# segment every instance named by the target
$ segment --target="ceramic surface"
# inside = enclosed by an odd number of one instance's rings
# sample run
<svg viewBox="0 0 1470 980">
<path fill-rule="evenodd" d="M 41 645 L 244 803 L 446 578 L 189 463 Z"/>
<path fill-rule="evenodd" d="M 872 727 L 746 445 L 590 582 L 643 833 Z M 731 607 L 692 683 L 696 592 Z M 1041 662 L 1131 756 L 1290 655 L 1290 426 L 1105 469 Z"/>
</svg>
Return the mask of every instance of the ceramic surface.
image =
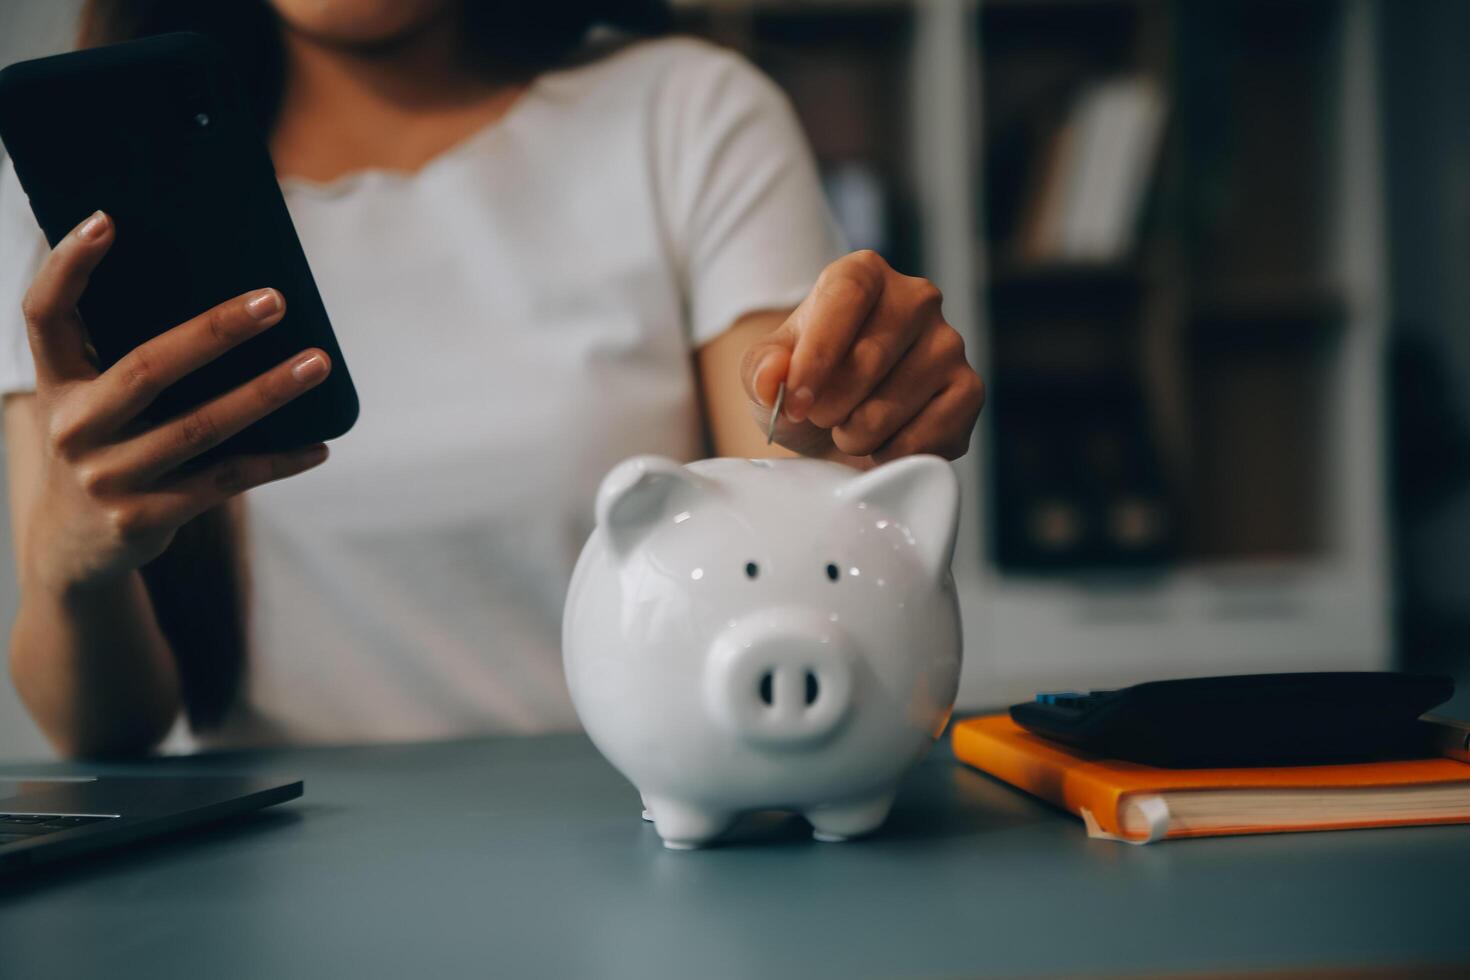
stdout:
<svg viewBox="0 0 1470 980">
<path fill-rule="evenodd" d="M 563 645 L 567 678 L 577 711 L 595 745 L 641 792 L 647 813 L 668 847 L 687 848 L 709 842 L 746 810 L 787 809 L 804 814 L 821 840 L 841 840 L 873 830 L 885 820 L 898 780 L 927 750 L 946 724 L 957 691 L 961 645 L 959 611 L 950 569 L 958 512 L 958 484 L 950 465 L 935 456 L 909 457 L 861 474 L 836 464 L 809 460 L 714 459 L 683 465 L 662 457 L 639 456 L 620 463 L 604 480 L 597 499 L 597 525 L 576 566 L 564 614 Z"/>
</svg>

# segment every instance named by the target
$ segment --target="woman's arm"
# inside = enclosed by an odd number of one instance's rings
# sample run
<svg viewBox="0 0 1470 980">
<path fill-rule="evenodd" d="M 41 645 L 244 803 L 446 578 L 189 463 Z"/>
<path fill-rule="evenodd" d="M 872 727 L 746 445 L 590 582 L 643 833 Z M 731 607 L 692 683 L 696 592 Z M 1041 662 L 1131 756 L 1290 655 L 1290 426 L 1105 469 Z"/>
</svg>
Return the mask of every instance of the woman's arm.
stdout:
<svg viewBox="0 0 1470 980">
<path fill-rule="evenodd" d="M 763 435 L 780 382 L 787 383 L 785 408 L 776 430 L 777 441 L 791 451 L 863 466 L 917 453 L 934 453 L 953 460 L 967 451 L 972 430 L 984 401 L 984 385 L 966 360 L 963 339 L 942 317 L 940 292 L 925 279 L 900 275 L 873 252 L 855 252 L 829 265 L 802 304 L 788 315 L 777 312 L 751 313 L 698 350 L 698 364 L 711 439 L 718 456 L 772 456 Z"/>
<path fill-rule="evenodd" d="M 100 374 L 87 355 L 86 334 L 75 305 L 114 238 L 111 220 L 99 212 L 60 241 L 35 275 L 23 305 L 36 378 L 36 394 L 8 398 L 4 411 L 20 606 L 11 639 L 11 668 L 17 689 L 42 731 L 67 755 L 115 755 L 145 751 L 159 742 L 177 717 L 181 701 L 178 667 L 149 601 L 139 569 L 164 553 L 181 527 L 252 486 L 300 472 L 325 460 L 324 445 L 282 454 L 229 457 L 201 468 L 195 458 L 321 382 L 330 368 L 323 351 L 309 350 L 222 396 L 162 424 L 150 427 L 141 416 L 158 393 L 227 350 L 279 322 L 286 306 L 280 294 L 268 288 L 231 300 L 144 343 Z"/>
<path fill-rule="evenodd" d="M 21 600 L 11 637 L 10 668 L 18 693 L 50 742 L 65 756 L 86 756 L 143 753 L 158 743 L 172 726 L 180 707 L 179 684 L 173 658 L 155 620 L 139 573 L 132 570 L 72 589 L 47 582 L 32 551 L 39 537 L 33 524 L 41 489 L 42 439 L 32 395 L 14 395 L 5 400 L 4 421 L 11 516 Z"/>
</svg>

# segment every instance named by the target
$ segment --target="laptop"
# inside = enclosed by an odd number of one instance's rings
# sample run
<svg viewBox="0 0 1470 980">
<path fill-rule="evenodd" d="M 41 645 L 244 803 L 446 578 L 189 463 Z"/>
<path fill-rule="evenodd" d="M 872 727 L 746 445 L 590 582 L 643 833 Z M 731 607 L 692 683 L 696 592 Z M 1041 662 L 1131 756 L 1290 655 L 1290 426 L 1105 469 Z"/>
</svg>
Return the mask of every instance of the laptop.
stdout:
<svg viewBox="0 0 1470 980">
<path fill-rule="evenodd" d="M 30 866 L 159 835 L 298 798 L 303 792 L 303 781 L 251 776 L 73 777 L 0 777 L 0 877 Z"/>
</svg>

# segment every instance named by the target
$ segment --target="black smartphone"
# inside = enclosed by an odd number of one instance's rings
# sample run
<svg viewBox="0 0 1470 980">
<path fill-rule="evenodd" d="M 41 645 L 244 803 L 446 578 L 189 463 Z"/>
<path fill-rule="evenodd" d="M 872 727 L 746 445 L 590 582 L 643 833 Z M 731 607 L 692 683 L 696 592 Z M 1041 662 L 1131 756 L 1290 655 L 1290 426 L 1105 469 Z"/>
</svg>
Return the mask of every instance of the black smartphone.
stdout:
<svg viewBox="0 0 1470 980">
<path fill-rule="evenodd" d="M 1418 720 L 1424 713 L 1454 696 L 1455 684 L 1447 677 L 1390 672 L 1311 672 L 1192 678 L 1149 682 L 1111 691 L 1044 693 L 1010 708 L 1011 719 L 1032 733 L 1100 757 L 1169 768 L 1284 766 L 1363 762 L 1377 759 L 1436 755 L 1431 731 Z"/>
<path fill-rule="evenodd" d="M 149 409 L 149 418 L 159 422 L 234 388 L 308 347 L 319 347 L 330 355 L 333 370 L 323 383 L 226 441 L 215 453 L 279 451 L 342 436 L 359 414 L 357 395 L 280 190 L 261 131 L 222 47 L 199 34 L 171 34 L 17 63 L 0 71 L 0 134 L 40 226 L 52 245 L 99 208 L 113 217 L 115 240 L 78 304 L 101 369 L 112 365 L 139 344 L 231 298 L 260 287 L 276 287 L 286 299 L 286 313 L 279 323 L 167 388 Z"/>
</svg>

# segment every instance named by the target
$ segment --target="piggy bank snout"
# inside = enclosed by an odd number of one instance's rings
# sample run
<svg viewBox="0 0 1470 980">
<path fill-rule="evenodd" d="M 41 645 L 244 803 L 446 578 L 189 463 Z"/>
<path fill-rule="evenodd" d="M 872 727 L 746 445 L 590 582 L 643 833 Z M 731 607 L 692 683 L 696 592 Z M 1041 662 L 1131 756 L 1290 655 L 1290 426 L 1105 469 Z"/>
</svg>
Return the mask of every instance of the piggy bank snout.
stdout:
<svg viewBox="0 0 1470 980">
<path fill-rule="evenodd" d="M 771 748 L 797 748 L 824 740 L 842 724 L 852 707 L 854 679 L 852 646 L 846 634 L 826 618 L 801 610 L 769 611 L 735 623 L 713 642 L 705 675 L 705 699 L 711 714 L 731 732 L 746 741 Z"/>
</svg>

